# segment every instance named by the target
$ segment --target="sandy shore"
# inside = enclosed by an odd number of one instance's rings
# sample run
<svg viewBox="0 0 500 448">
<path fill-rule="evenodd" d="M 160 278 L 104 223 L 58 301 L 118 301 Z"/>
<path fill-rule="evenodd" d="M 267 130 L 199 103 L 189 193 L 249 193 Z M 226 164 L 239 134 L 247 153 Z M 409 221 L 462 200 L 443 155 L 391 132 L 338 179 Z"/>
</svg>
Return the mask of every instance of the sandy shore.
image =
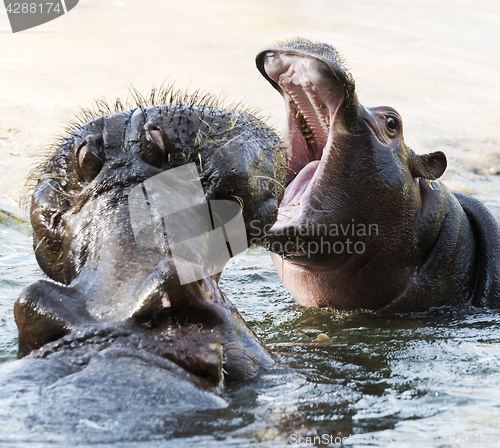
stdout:
<svg viewBox="0 0 500 448">
<path fill-rule="evenodd" d="M 0 5 L 0 207 L 16 210 L 25 177 L 35 160 L 39 148 L 52 140 L 63 128 L 62 122 L 71 118 L 81 106 L 87 106 L 100 97 L 126 97 L 129 83 L 143 92 L 172 80 L 180 88 L 201 89 L 226 96 L 228 103 L 243 101 L 271 116 L 269 123 L 280 130 L 284 121 L 281 98 L 255 70 L 254 57 L 259 50 L 277 40 L 298 36 L 329 42 L 341 51 L 357 81 L 358 96 L 365 106 L 390 105 L 398 109 L 405 121 L 406 142 L 417 151 L 444 149 L 456 165 L 449 170 L 448 181 L 474 192 L 474 182 L 462 180 L 465 172 L 492 174 L 500 168 L 500 3 L 495 0 L 458 1 L 454 0 L 381 1 L 363 0 L 352 1 L 312 0 L 307 2 L 276 0 L 203 1 L 197 0 L 82 0 L 76 8 L 61 18 L 26 32 L 12 34 L 4 7 Z M 499 176 L 490 176 L 495 182 Z"/>
</svg>

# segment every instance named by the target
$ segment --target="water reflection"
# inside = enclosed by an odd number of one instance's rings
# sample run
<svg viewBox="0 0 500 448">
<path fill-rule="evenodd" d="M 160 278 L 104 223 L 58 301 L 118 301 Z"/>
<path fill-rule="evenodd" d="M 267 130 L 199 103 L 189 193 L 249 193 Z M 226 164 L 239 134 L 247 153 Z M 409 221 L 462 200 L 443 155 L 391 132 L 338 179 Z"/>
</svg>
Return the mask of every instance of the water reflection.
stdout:
<svg viewBox="0 0 500 448">
<path fill-rule="evenodd" d="M 30 236 L 24 230 L 24 226 L 13 223 L 16 229 L 0 224 L 0 363 L 17 357 L 17 328 L 15 324 L 12 309 L 15 301 L 24 287 L 37 279 L 41 278 L 41 273 L 35 260 L 31 246 Z"/>
</svg>

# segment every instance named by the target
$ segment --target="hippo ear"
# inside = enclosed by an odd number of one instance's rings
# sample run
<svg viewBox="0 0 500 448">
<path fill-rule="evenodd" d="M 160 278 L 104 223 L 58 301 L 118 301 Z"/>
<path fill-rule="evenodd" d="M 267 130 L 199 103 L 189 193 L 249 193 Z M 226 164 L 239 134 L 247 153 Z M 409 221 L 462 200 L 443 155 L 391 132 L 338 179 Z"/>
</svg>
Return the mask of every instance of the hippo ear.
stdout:
<svg viewBox="0 0 500 448">
<path fill-rule="evenodd" d="M 435 180 L 442 176 L 447 167 L 447 160 L 445 154 L 439 150 L 430 154 L 420 155 L 413 153 L 410 165 L 410 171 L 413 177 L 420 177 L 429 180 Z"/>
</svg>

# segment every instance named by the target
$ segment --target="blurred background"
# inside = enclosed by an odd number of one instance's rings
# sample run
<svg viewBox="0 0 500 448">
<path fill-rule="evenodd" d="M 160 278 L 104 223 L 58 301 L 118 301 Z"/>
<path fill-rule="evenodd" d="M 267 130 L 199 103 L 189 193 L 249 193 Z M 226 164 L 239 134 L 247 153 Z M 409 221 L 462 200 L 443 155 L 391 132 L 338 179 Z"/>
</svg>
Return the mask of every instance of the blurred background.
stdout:
<svg viewBox="0 0 500 448">
<path fill-rule="evenodd" d="M 254 58 L 258 51 L 276 41 L 296 36 L 328 42 L 338 48 L 355 78 L 360 101 L 366 106 L 391 105 L 404 117 L 406 143 L 418 152 L 443 149 L 452 161 L 447 177 L 453 188 L 480 194 L 487 187 L 478 175 L 487 176 L 499 172 L 500 110 L 500 4 L 493 0 L 427 0 L 407 1 L 273 0 L 213 0 L 209 2 L 197 0 L 82 0 L 74 9 L 56 20 L 24 32 L 13 34 L 4 7 L 0 8 L 0 208 L 16 211 L 24 180 L 40 148 L 62 132 L 64 122 L 99 98 L 126 98 L 130 84 L 143 93 L 166 82 L 191 91 L 199 89 L 223 96 L 228 103 L 241 101 L 253 108 L 261 109 L 271 125 L 281 131 L 284 119 L 282 100 L 255 68 Z"/>
</svg>

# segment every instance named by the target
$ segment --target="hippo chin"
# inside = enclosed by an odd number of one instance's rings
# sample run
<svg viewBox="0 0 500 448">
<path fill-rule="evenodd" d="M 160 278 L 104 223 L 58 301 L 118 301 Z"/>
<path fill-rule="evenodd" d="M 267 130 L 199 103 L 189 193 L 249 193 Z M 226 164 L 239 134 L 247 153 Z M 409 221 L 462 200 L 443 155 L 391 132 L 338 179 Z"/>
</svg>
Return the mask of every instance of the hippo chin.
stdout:
<svg viewBox="0 0 500 448">
<path fill-rule="evenodd" d="M 331 307 L 343 310 L 363 309 L 386 313 L 419 312 L 435 307 L 500 306 L 500 243 L 499 220 L 482 204 L 469 196 L 449 191 L 438 179 L 446 169 L 446 156 L 440 152 L 419 156 L 404 144 L 401 116 L 391 107 L 364 108 L 358 101 L 352 76 L 348 73 L 334 48 L 327 44 L 296 39 L 262 51 L 256 58 L 257 68 L 284 98 L 287 116 L 284 138 L 288 155 L 288 183 L 276 222 L 267 234 L 275 265 L 286 288 L 299 303 L 310 306 Z"/>
<path fill-rule="evenodd" d="M 286 173 L 286 153 L 279 139 L 262 121 L 241 110 L 220 108 L 216 103 L 171 95 L 167 91 L 161 105 L 146 105 L 105 115 L 85 115 L 87 122 L 75 126 L 36 173 L 31 208 L 35 253 L 41 268 L 52 280 L 40 280 L 23 291 L 14 308 L 19 337 L 19 360 L 3 365 L 0 371 L 0 402 L 12 418 L 26 415 L 24 406 L 28 406 L 32 425 L 66 422 L 73 429 L 87 418 L 95 425 L 110 421 L 144 429 L 159 415 L 167 421 L 186 410 L 220 408 L 228 404 L 220 395 L 224 384 L 253 378 L 260 368 L 272 365 L 273 361 L 254 333 L 218 287 L 219 274 L 181 285 L 168 244 L 144 247 L 136 242 L 131 224 L 128 197 L 133 188 L 154 176 L 192 161 L 196 163 L 207 200 L 238 200 L 242 206 L 245 223 L 253 220 L 263 226 L 275 221 Z"/>
</svg>

